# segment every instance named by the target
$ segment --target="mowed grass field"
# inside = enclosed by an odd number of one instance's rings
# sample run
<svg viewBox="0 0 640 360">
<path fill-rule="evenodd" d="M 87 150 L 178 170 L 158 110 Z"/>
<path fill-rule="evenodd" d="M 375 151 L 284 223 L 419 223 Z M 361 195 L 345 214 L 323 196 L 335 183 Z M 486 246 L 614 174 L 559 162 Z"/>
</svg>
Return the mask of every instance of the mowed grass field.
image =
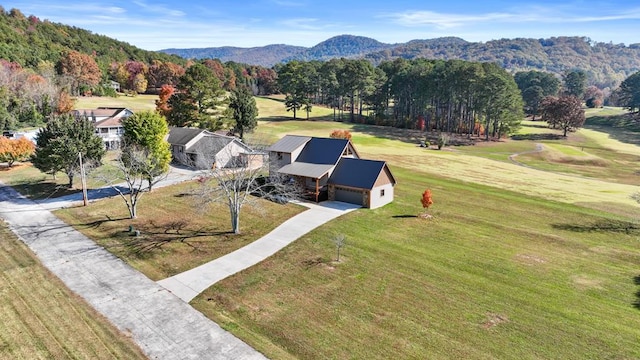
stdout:
<svg viewBox="0 0 640 360">
<path fill-rule="evenodd" d="M 305 209 L 301 206 L 291 204 L 283 205 L 259 199 L 246 204 L 243 208 L 240 220 L 241 235 L 234 235 L 231 230 L 228 206 L 224 203 L 216 203 L 207 208 L 199 203 L 198 182 L 186 182 L 166 188 L 160 188 L 140 198 L 137 218 L 133 220 L 129 219 L 125 204 L 119 196 L 93 203 L 86 207 L 76 207 L 59 210 L 56 215 L 79 230 L 153 280 L 160 280 L 190 269 L 240 248 L 261 237 L 286 220 Z M 129 225 L 142 232 L 140 237 L 133 236 L 129 231 Z"/>
<path fill-rule="evenodd" d="M 93 96 L 87 97 L 83 96 L 75 98 L 76 100 L 74 106 L 75 109 L 94 109 L 100 107 L 124 107 L 136 112 L 148 110 L 152 111 L 156 109 L 155 101 L 159 98 L 157 95 L 140 94 L 136 96 L 131 96 L 121 95 L 117 97 L 99 97 Z"/>
<path fill-rule="evenodd" d="M 262 122 L 259 132 L 277 139 L 287 133 L 326 137 L 334 127 L 352 130 L 354 144 L 363 156 L 388 160 L 399 182 L 394 203 L 377 210 L 358 210 L 314 231 L 261 264 L 217 284 L 191 302 L 195 307 L 272 358 L 336 359 L 351 358 L 514 358 L 544 358 L 567 359 L 640 357 L 639 331 L 640 249 L 637 205 L 628 197 L 638 186 L 616 183 L 627 175 L 607 176 L 605 171 L 592 171 L 592 177 L 519 166 L 508 161 L 511 154 L 536 150 L 536 141 L 509 141 L 444 151 L 418 149 L 415 135 L 397 130 L 330 122 Z M 597 132 L 587 132 L 569 140 L 550 142 L 548 148 L 565 156 L 593 156 L 576 147 L 584 140 L 610 154 L 603 157 L 611 161 L 619 154 L 638 156 L 638 149 Z M 415 217 L 422 211 L 419 200 L 423 189 L 431 188 L 435 197 L 430 220 Z M 346 234 L 347 242 L 338 264 L 332 238 L 337 234 Z M 584 161 L 583 170 L 598 165 Z M 626 166 L 632 166 L 634 159 L 626 159 Z"/>
<path fill-rule="evenodd" d="M 628 197 L 639 187 L 619 181 L 627 176 L 621 172 L 609 177 L 589 162 L 575 165 L 585 173 L 539 167 L 558 159 L 534 160 L 527 168 L 511 162 L 509 155 L 536 150 L 539 139 L 497 142 L 466 147 L 449 147 L 441 151 L 417 147 L 419 136 L 411 131 L 328 121 L 321 115 L 309 121 L 286 121 L 283 103 L 267 99 L 273 115 L 263 118 L 253 138 L 274 142 L 286 133 L 327 137 L 333 129 L 350 129 L 354 144 L 362 157 L 387 160 L 398 181 L 395 202 L 377 210 L 359 210 L 322 226 L 262 263 L 215 285 L 192 302 L 196 308 L 271 358 L 284 359 L 492 358 L 617 359 L 640 358 L 640 269 L 638 205 Z M 57 214 L 155 280 L 166 277 L 243 246 L 300 210 L 269 204 L 258 212 L 248 207 L 241 220 L 244 236 L 238 237 L 223 234 L 229 227 L 228 211 L 223 207 L 204 212 L 191 204 L 189 189 L 178 187 L 156 190 L 141 201 L 140 218 L 133 222 L 123 218 L 127 210 L 119 198 L 93 203 L 87 208 L 65 209 Z M 638 157 L 638 150 L 620 137 L 592 129 L 565 140 L 542 141 L 544 147 L 563 157 L 595 156 L 612 162 L 619 153 Z M 430 210 L 431 219 L 421 219 L 420 193 L 430 187 L 435 203 Z M 348 241 L 337 263 L 333 236 L 345 234 Z M 126 230 L 130 223 L 143 231 L 141 240 L 129 236 Z M 527 134 L 538 134 L 532 125 Z M 633 165 L 632 157 L 623 161 Z"/>
<path fill-rule="evenodd" d="M 232 332 L 273 358 L 326 359 L 382 359 L 463 358 L 467 359 L 512 358 L 544 358 L 567 359 L 640 357 L 640 311 L 637 307 L 640 252 L 637 226 L 611 215 L 577 206 L 550 201 L 490 187 L 446 179 L 418 171 L 393 167 L 399 182 L 394 203 L 380 209 L 356 211 L 314 231 L 264 262 L 215 285 L 192 302 L 195 307 Z M 432 189 L 435 203 L 430 211 L 434 218 L 427 220 L 416 217 L 421 211 L 420 193 L 426 188 Z M 340 263 L 335 262 L 336 250 L 331 239 L 337 234 L 346 234 L 347 244 L 342 250 Z"/>
<path fill-rule="evenodd" d="M 0 359 L 142 359 L 146 358 L 132 340 L 121 333 L 80 298 L 73 294 L 58 279 L 45 269 L 24 244 L 14 236 L 4 223 L 0 221 Z"/>
</svg>

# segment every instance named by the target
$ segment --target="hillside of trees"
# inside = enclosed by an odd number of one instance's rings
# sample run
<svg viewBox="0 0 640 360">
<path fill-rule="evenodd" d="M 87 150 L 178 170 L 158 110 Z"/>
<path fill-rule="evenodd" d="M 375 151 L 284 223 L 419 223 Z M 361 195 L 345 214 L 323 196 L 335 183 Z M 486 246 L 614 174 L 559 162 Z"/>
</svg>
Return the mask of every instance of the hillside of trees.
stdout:
<svg viewBox="0 0 640 360">
<path fill-rule="evenodd" d="M 79 28 L 40 19 L 34 15 L 26 16 L 18 9 L 6 10 L 0 5 L 0 58 L 27 68 L 36 68 L 44 63 L 56 64 L 66 52 L 73 51 L 92 55 L 102 71 L 106 72 L 110 65 L 115 62 L 124 62 L 132 60 L 147 63 L 158 61 L 185 64 L 186 60 L 177 56 L 158 52 L 142 50 L 125 42 L 120 41 Z"/>
<path fill-rule="evenodd" d="M 560 75 L 568 70 L 580 69 L 586 72 L 588 85 L 594 85 L 600 88 L 615 88 L 627 77 L 640 69 L 640 44 L 630 45 L 594 42 L 584 37 L 555 37 L 547 39 L 503 39 L 484 42 L 468 42 L 460 38 L 450 37 L 425 40 L 415 40 L 402 44 L 384 44 L 368 38 L 346 35 L 342 35 L 327 40 L 313 47 L 301 51 L 299 47 L 290 47 L 281 44 L 276 48 L 269 46 L 261 48 L 253 48 L 243 56 L 240 51 L 236 51 L 234 57 L 228 57 L 214 48 L 210 48 L 207 52 L 198 52 L 194 49 L 173 49 L 167 52 L 190 58 L 218 58 L 223 62 L 231 60 L 236 62 L 260 65 L 269 67 L 283 61 L 296 60 L 327 60 L 331 58 L 364 58 L 376 65 L 384 61 L 398 58 L 409 59 L 423 58 L 449 60 L 456 59 L 481 62 L 494 62 L 513 74 L 519 71 L 535 70 L 551 72 Z"/>
</svg>

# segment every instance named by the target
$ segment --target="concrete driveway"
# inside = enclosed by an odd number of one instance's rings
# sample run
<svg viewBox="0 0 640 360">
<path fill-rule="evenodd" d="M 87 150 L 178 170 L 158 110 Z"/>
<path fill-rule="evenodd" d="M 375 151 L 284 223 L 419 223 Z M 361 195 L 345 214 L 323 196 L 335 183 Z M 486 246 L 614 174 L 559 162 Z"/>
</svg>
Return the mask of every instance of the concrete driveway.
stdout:
<svg viewBox="0 0 640 360">
<path fill-rule="evenodd" d="M 300 203 L 309 209 L 287 220 L 265 236 L 238 250 L 195 268 L 166 279 L 160 280 L 158 283 L 186 302 L 190 301 L 203 291 L 219 281 L 258 263 L 262 261 L 310 231 L 327 222 L 360 207 L 352 204 L 332 201 L 327 201 L 319 204 L 311 203 Z"/>
<path fill-rule="evenodd" d="M 63 281 L 71 290 L 82 297 L 124 333 L 129 334 L 150 359 L 266 359 L 263 355 L 226 331 L 171 293 L 126 264 L 60 220 L 43 207 L 23 197 L 11 188 L 0 183 L 0 217 L 4 218 L 10 227 L 30 248 L 47 268 Z"/>
<path fill-rule="evenodd" d="M 154 188 L 158 188 L 176 184 L 182 182 L 191 180 L 197 177 L 202 171 L 187 168 L 187 167 L 171 165 L 167 176 L 156 184 Z M 83 202 L 82 192 L 78 192 L 70 195 L 42 200 L 36 200 L 35 202 L 44 208 L 50 210 L 54 210 L 69 207 Z M 100 188 L 88 190 L 88 196 L 89 201 L 93 201 L 119 195 L 111 186 L 105 186 Z M 128 189 L 125 184 L 116 184 L 123 192 L 127 193 Z"/>
</svg>

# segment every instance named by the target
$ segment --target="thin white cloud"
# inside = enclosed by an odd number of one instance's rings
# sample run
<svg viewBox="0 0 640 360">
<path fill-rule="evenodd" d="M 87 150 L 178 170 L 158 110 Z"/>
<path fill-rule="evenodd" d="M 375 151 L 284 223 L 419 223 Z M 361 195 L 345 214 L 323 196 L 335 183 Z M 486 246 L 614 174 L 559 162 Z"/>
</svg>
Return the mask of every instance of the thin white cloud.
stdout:
<svg viewBox="0 0 640 360">
<path fill-rule="evenodd" d="M 379 18 L 389 18 L 396 24 L 408 27 L 432 26 L 439 29 L 445 29 L 489 23 L 516 23 L 529 22 L 552 23 L 581 23 L 623 20 L 640 20 L 640 7 L 614 13 L 604 13 L 600 15 L 582 15 L 574 9 L 570 12 L 565 5 L 554 8 L 531 7 L 517 11 L 507 12 L 497 12 L 474 14 L 465 14 L 443 13 L 425 10 L 416 10 L 380 15 Z"/>
<path fill-rule="evenodd" d="M 180 17 L 185 16 L 185 12 L 178 10 L 169 8 L 165 6 L 157 4 L 150 5 L 145 2 L 141 1 L 133 1 L 134 4 L 138 6 L 144 10 L 148 12 L 159 14 L 164 14 L 176 17 Z"/>
<path fill-rule="evenodd" d="M 432 25 L 438 28 L 444 29 L 456 27 L 471 23 L 495 21 L 505 21 L 513 17 L 513 14 L 503 13 L 492 13 L 473 15 L 449 14 L 433 12 L 434 11 L 408 11 L 406 12 L 398 13 L 385 16 L 393 19 L 395 23 L 406 26 L 415 26 Z"/>
<path fill-rule="evenodd" d="M 60 4 L 52 3 L 33 3 L 20 8 L 22 10 L 27 9 L 37 15 L 53 12 L 90 13 L 100 13 L 121 14 L 126 13 L 126 9 L 116 6 L 106 6 L 94 3 L 71 4 L 59 3 Z"/>
</svg>

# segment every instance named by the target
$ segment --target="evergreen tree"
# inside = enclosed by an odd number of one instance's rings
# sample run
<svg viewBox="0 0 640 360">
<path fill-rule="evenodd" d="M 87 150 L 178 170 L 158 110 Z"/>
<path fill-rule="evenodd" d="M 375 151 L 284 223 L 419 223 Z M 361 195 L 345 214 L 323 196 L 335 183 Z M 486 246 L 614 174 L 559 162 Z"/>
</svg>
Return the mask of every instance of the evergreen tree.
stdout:
<svg viewBox="0 0 640 360">
<path fill-rule="evenodd" d="M 565 94 L 569 96 L 574 96 L 579 99 L 582 99 L 586 89 L 586 83 L 587 77 L 585 72 L 581 70 L 571 70 L 573 71 L 566 72 L 563 77 L 565 90 Z"/>
<path fill-rule="evenodd" d="M 188 68 L 180 79 L 177 88 L 177 92 L 169 100 L 170 111 L 167 119 L 170 125 L 177 126 L 191 126 L 208 129 L 214 131 L 222 128 L 221 114 L 217 111 L 219 106 L 222 102 L 222 98 L 225 92 L 221 89 L 219 81 L 211 69 L 202 64 L 197 63 Z"/>
<path fill-rule="evenodd" d="M 640 72 L 636 72 L 623 81 L 620 86 L 619 91 L 620 100 L 619 101 L 621 105 L 627 108 L 632 112 L 640 111 Z"/>
<path fill-rule="evenodd" d="M 230 99 L 229 108 L 232 116 L 235 121 L 234 131 L 239 134 L 240 139 L 243 139 L 244 133 L 254 130 L 257 126 L 258 109 L 254 98 L 251 92 L 244 86 L 233 91 Z"/>
<path fill-rule="evenodd" d="M 100 165 L 106 152 L 101 138 L 95 134 L 95 129 L 91 121 L 83 117 L 77 118 L 71 115 L 62 115 L 50 119 L 45 127 L 38 132 L 36 143 L 37 148 L 32 160 L 33 165 L 41 171 L 55 176 L 59 171 L 64 171 L 69 179 L 69 188 L 73 187 L 74 176 L 80 170 L 78 157 L 80 153 L 87 170 Z"/>
</svg>

